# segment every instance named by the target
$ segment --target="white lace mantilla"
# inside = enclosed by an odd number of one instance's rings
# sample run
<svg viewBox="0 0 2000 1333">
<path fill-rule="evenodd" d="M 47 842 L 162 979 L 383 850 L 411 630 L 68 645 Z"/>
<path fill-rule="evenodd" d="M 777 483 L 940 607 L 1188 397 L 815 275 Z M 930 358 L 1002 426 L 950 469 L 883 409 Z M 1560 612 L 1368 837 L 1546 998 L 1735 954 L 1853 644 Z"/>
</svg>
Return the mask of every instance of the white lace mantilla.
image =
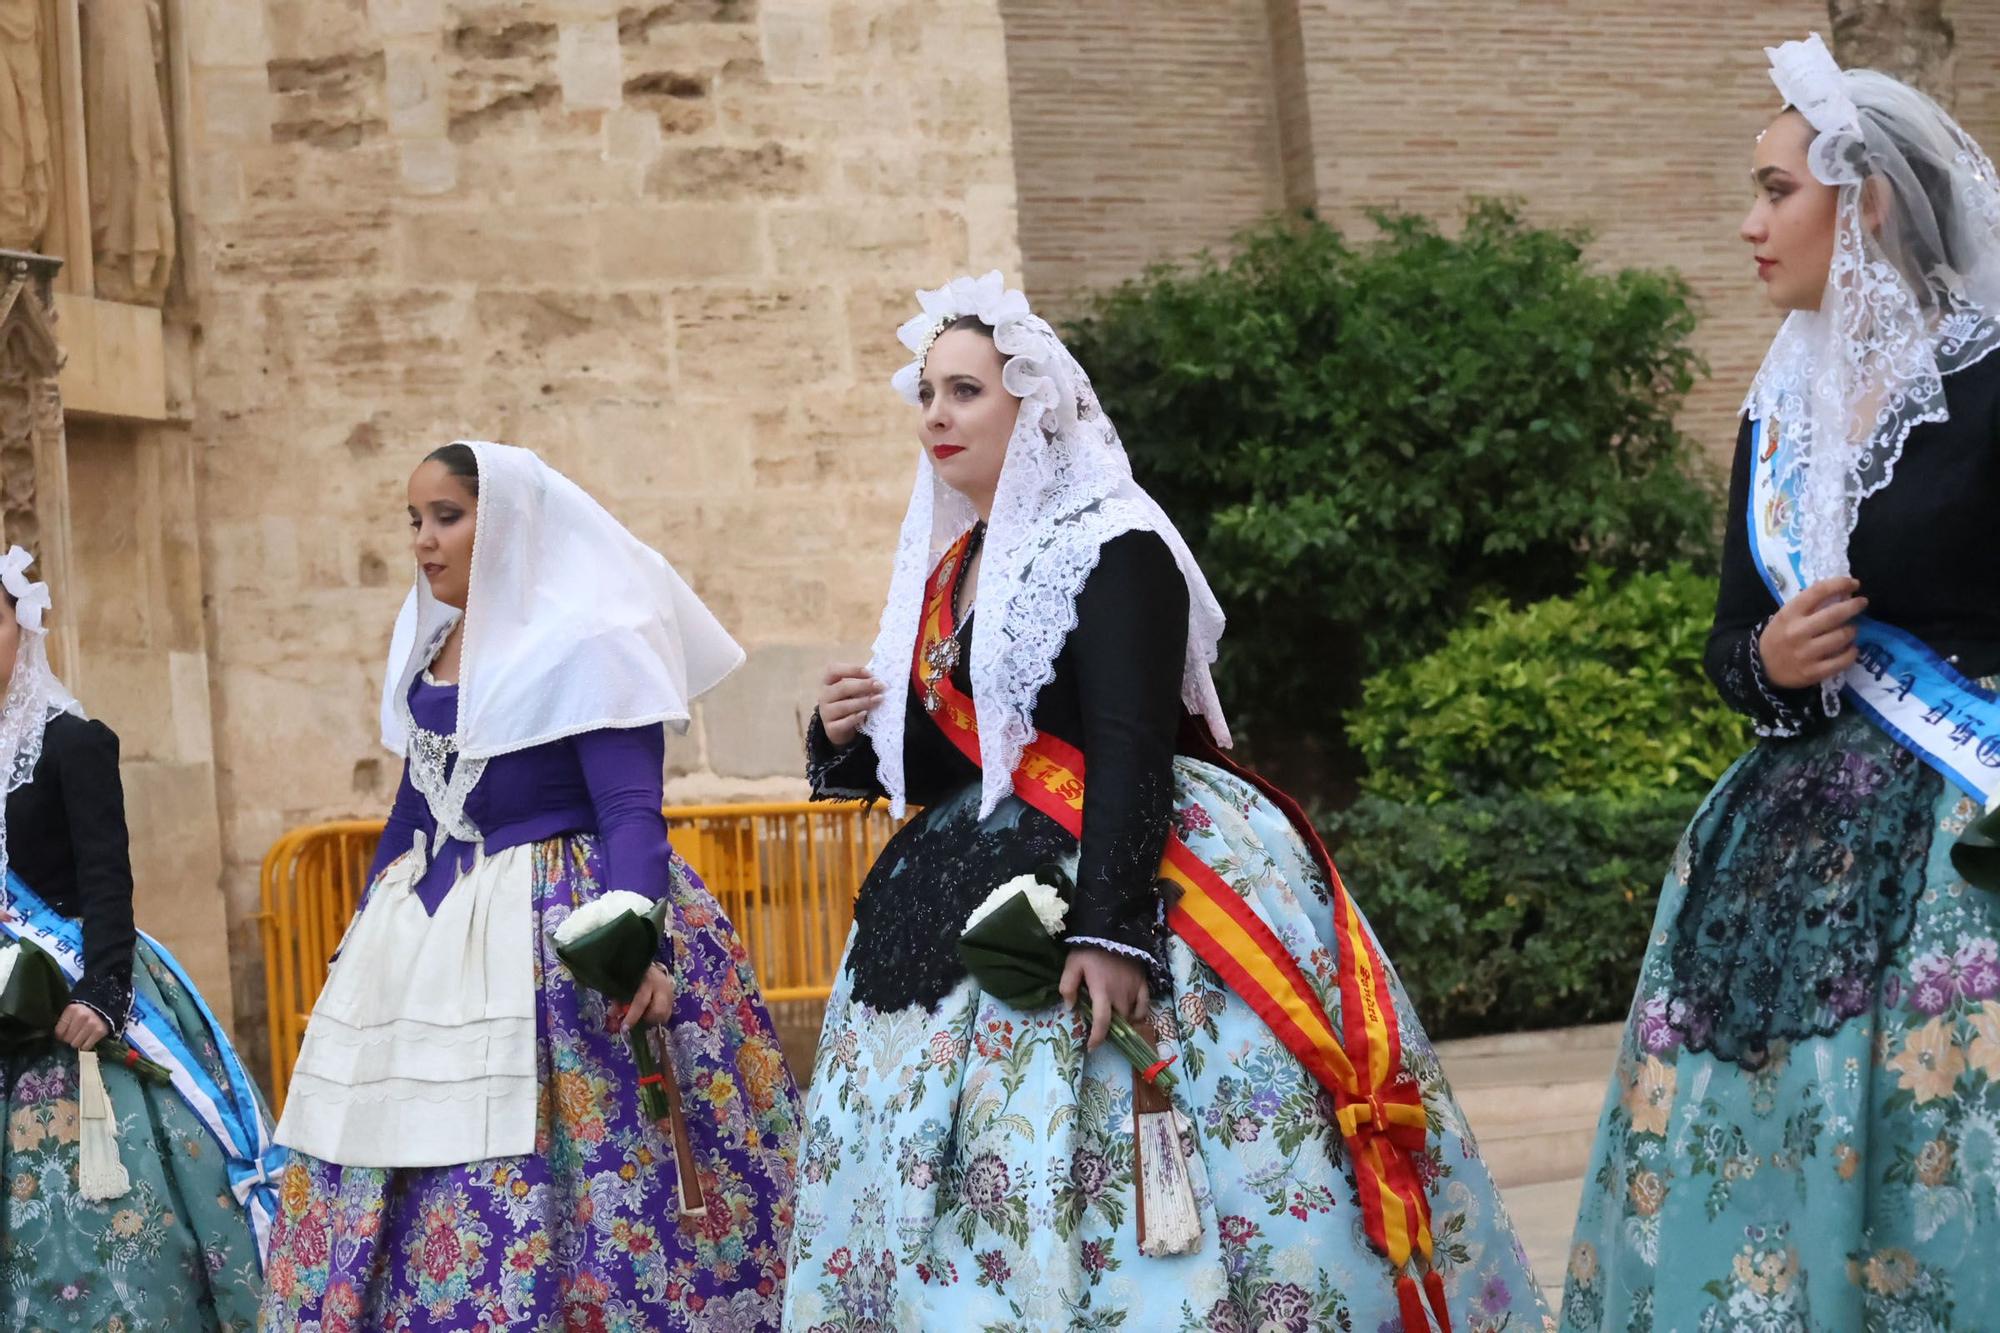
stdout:
<svg viewBox="0 0 2000 1333">
<path fill-rule="evenodd" d="M 944 323 L 973 314 L 990 326 L 1004 361 L 1003 385 L 1021 401 L 988 522 L 969 667 L 981 739 L 982 815 L 1012 790 L 1012 774 L 1033 737 L 1032 710 L 1077 619 L 1076 600 L 1105 543 L 1127 531 L 1150 530 L 1166 541 L 1189 586 L 1190 622 L 1183 682 L 1183 703 L 1206 720 L 1219 744 L 1230 739 L 1211 673 L 1224 623 L 1223 612 L 1187 545 L 1167 515 L 1133 479 L 1127 454 L 1083 371 L 1052 330 L 996 272 L 918 295 L 922 311 L 898 332 L 915 357 L 892 381 L 908 402 L 916 404 L 924 354 Z M 920 453 L 916 481 L 900 534 L 891 585 L 869 666 L 889 692 L 865 723 L 877 754 L 877 776 L 897 812 L 904 808 L 903 741 L 910 673 L 926 583 L 938 557 L 977 519 L 970 502 L 940 481 L 927 454 Z"/>
<path fill-rule="evenodd" d="M 1791 312 L 1772 344 L 1744 402 L 1744 413 L 1795 435 L 1803 574 L 1808 583 L 1850 574 L 1848 547 L 1863 501 L 1890 484 L 1911 430 L 1949 417 L 1943 378 L 1978 362 L 2000 344 L 2000 184 L 1989 158 L 1950 116 L 1923 94 L 1874 71 L 1841 71 L 1816 35 L 1769 51 L 1773 79 L 1788 105 L 1806 118 L 1816 133 L 1808 152 L 1809 168 L 1820 182 L 1838 189 L 1835 243 L 1827 286 L 1818 309 Z M 1828 714 L 1839 712 L 1837 677 L 1822 688 Z"/>
</svg>

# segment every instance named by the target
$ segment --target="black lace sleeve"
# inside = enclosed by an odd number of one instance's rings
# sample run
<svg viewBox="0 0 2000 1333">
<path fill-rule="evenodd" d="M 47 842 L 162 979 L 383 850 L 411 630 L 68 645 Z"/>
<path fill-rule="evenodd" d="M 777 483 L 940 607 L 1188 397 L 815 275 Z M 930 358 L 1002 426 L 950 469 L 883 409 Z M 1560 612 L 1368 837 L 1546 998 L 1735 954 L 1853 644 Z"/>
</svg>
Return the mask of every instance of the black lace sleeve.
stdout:
<svg viewBox="0 0 2000 1333">
<path fill-rule="evenodd" d="M 1180 692 L 1186 646 L 1188 598 L 1185 582 L 1165 543 L 1154 533 L 1133 531 L 1107 542 L 1077 601 L 1078 623 L 1068 642 L 1077 672 L 1083 748 L 1088 766 L 1077 891 L 1070 922 L 1071 942 L 1113 947 L 1116 951 L 1151 957 L 1158 911 L 1156 881 L 1171 816 L 1174 746 L 1182 710 Z"/>
<path fill-rule="evenodd" d="M 877 779 L 877 761 L 871 738 L 864 734 L 845 747 L 835 747 L 828 738 L 816 709 L 808 722 L 806 738 L 806 772 L 813 800 L 856 799 L 878 799 L 886 797 Z"/>
<path fill-rule="evenodd" d="M 1725 537 L 1715 613 L 1704 656 L 1705 670 L 1724 702 L 1752 719 L 1759 736 L 1785 738 L 1804 735 L 1826 722 L 1818 686 L 1787 689 L 1771 683 L 1758 647 L 1761 633 L 1778 606 L 1755 567 L 1744 516 L 1748 500 L 1751 460 L 1751 424 L 1746 418 L 1739 432 L 1725 517 Z"/>
<path fill-rule="evenodd" d="M 77 899 L 84 943 L 84 970 L 72 992 L 72 999 L 87 1005 L 107 1021 L 114 1035 L 123 1031 L 131 1005 L 133 952 L 136 936 L 133 912 L 133 885 L 116 734 L 99 721 L 65 729 L 62 752 L 55 756 L 76 871 Z"/>
</svg>

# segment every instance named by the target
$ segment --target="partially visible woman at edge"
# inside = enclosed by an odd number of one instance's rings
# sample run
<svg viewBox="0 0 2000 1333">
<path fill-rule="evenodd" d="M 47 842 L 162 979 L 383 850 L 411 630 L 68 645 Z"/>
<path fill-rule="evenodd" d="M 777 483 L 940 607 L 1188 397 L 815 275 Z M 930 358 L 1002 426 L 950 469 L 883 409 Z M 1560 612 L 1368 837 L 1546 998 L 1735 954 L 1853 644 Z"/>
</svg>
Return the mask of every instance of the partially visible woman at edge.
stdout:
<svg viewBox="0 0 2000 1333">
<path fill-rule="evenodd" d="M 671 567 L 568 479 L 522 448 L 461 441 L 432 452 L 407 485 L 417 579 L 397 623 L 383 682 L 383 740 L 407 762 L 361 909 L 344 940 L 308 1029 L 278 1133 L 298 1156 L 283 1180 L 264 1315 L 269 1329 L 749 1330 L 777 1327 L 796 1149 L 798 1097 L 735 929 L 669 842 L 661 811 L 666 725 L 685 726 L 690 702 L 740 664 L 742 653 Z M 657 960 L 623 1011 L 573 978 L 553 946 L 562 922 L 615 889 L 667 907 Z M 683 1212 L 674 1145 L 641 1110 L 639 1070 L 620 1033 L 640 1021 L 662 1024 L 675 1064 L 704 1212 Z"/>
<path fill-rule="evenodd" d="M 282 1165 L 261 1099 L 223 1029 L 169 951 L 134 926 L 133 879 L 116 733 L 91 719 L 51 671 L 44 618 L 53 600 L 46 584 L 28 580 L 32 556 L 17 545 L 0 558 L 0 718 L 0 946 L 38 949 L 55 960 L 69 985 L 69 1000 L 48 1043 L 0 1053 L 0 1176 L 9 1190 L 0 1214 L 0 1328 L 29 1331 L 175 1329 L 198 1333 L 240 1333 L 255 1328 L 262 1289 L 262 1242 L 276 1202 L 270 1179 Z M 109 1038 L 151 1061 L 171 1082 L 150 1080 L 102 1052 Z"/>
<path fill-rule="evenodd" d="M 830 669 L 809 732 L 814 794 L 878 796 L 926 807 L 886 845 L 867 877 L 829 1005 L 810 1093 L 786 1323 L 800 1333 L 860 1329 L 1431 1330 L 1542 1329 L 1546 1315 L 1497 1192 L 1398 982 L 1296 805 L 1222 756 L 1228 737 L 1210 673 L 1224 617 L 1173 523 L 1133 480 L 1125 452 L 1088 379 L 1052 331 L 996 273 L 927 292 L 900 337 L 914 355 L 894 384 L 917 409 L 918 473 L 871 664 Z M 1063 997 L 1091 1002 L 1092 1024 L 1065 1005 L 1017 1009 L 970 978 L 954 944 L 971 914 L 1001 886 L 1053 864 L 1044 882 L 1065 891 Z M 1165 1090 L 1103 1038 L 1114 1015 L 1150 1034 L 1174 1081 Z"/>
<path fill-rule="evenodd" d="M 1561 1313 L 1569 1330 L 2000 1330 L 2000 1277 L 1992 1237 L 2000 1221 L 2000 901 L 1955 871 L 1951 847 L 2000 785 L 2000 602 L 1993 573 L 2000 486 L 2000 187 L 1988 157 L 1932 99 L 1876 71 L 1841 71 L 1817 36 L 1768 51 L 1784 106 L 1757 139 L 1750 168 L 1756 198 L 1740 229 L 1772 304 L 1788 312 L 1747 398 L 1733 466 L 1721 584 L 1705 665 L 1719 692 L 1763 738 L 1724 775 L 1696 814 L 1668 874 L 1585 1186 Z"/>
</svg>

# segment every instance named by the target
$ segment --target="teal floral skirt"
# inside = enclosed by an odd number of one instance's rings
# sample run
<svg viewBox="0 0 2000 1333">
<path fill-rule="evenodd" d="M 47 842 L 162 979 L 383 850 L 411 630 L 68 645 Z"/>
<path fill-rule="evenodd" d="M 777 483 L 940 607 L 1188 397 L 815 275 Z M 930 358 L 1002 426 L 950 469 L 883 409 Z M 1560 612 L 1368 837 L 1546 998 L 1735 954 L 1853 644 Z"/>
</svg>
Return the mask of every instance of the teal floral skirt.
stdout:
<svg viewBox="0 0 2000 1333">
<path fill-rule="evenodd" d="M 124 1197 L 97 1203 L 78 1195 L 78 1061 L 71 1048 L 53 1044 L 37 1056 L 0 1059 L 0 1090 L 4 1090 L 5 1132 L 0 1147 L 0 1328 L 28 1333 L 237 1332 L 256 1328 L 262 1282 L 256 1242 L 247 1216 L 229 1191 L 224 1152 L 176 1091 L 143 1083 L 125 1069 L 104 1064 L 102 1074 L 117 1122 L 119 1154 L 132 1184 Z M 172 974 L 142 938 L 135 947 L 134 987 L 174 1020 L 192 1050 L 219 1084 L 227 1082 L 204 1021 Z"/>
<path fill-rule="evenodd" d="M 1562 1318 L 1568 1330 L 1796 1333 L 1890 1330 L 1967 1333 L 2000 1330 L 2000 1274 L 1992 1238 L 2000 1221 L 2000 900 L 1965 883 L 1951 868 L 1948 849 L 1979 808 L 1862 718 L 1849 715 L 1811 739 L 1759 746 L 1727 772 L 1691 823 L 1666 884 L 1599 1130 L 1569 1259 Z"/>
<path fill-rule="evenodd" d="M 1267 1026 L 1176 938 L 1166 948 L 1172 1000 L 1155 1005 L 1180 1079 L 1173 1093 L 1204 1235 L 1191 1255 L 1142 1257 L 1136 1237 L 1131 1067 L 1108 1045 L 1086 1055 L 1081 1020 L 1057 1007 L 1027 1012 L 1000 1003 L 964 979 L 937 1005 L 879 1012 L 852 999 L 853 973 L 845 963 L 831 997 L 809 1098 L 784 1324 L 799 1333 L 847 1331 L 1117 1329 L 1154 1331 L 1361 1330 L 1400 1327 L 1391 1270 L 1365 1239 L 1361 1209 L 1328 1099 Z M 1400 983 L 1394 988 L 1407 1069 L 1419 1082 L 1430 1117 L 1430 1148 L 1420 1165 L 1433 1205 L 1437 1252 L 1457 1333 L 1544 1329 L 1546 1314 L 1511 1225 Z M 1209 765 L 1177 762 L 1177 831 L 1270 923 L 1338 1017 L 1330 890 L 1287 818 L 1249 785 Z"/>
</svg>

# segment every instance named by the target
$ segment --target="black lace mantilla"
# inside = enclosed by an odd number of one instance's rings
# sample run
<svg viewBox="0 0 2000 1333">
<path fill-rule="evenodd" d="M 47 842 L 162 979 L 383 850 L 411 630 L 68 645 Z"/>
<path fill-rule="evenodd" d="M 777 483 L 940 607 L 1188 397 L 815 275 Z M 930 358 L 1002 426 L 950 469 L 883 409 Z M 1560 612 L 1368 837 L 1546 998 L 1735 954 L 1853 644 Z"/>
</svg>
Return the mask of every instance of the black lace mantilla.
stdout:
<svg viewBox="0 0 2000 1333">
<path fill-rule="evenodd" d="M 1885 964 L 1908 937 L 1924 885 L 1942 778 L 1864 718 L 1849 712 L 1818 736 L 1758 746 L 1698 813 L 1682 850 L 1687 895 L 1672 929 L 1668 1018 L 1691 1049 L 1711 1052 L 1752 1072 L 1763 1066 L 1778 1043 L 1831 1034 L 1851 1018 L 1874 1008 Z"/>
</svg>

